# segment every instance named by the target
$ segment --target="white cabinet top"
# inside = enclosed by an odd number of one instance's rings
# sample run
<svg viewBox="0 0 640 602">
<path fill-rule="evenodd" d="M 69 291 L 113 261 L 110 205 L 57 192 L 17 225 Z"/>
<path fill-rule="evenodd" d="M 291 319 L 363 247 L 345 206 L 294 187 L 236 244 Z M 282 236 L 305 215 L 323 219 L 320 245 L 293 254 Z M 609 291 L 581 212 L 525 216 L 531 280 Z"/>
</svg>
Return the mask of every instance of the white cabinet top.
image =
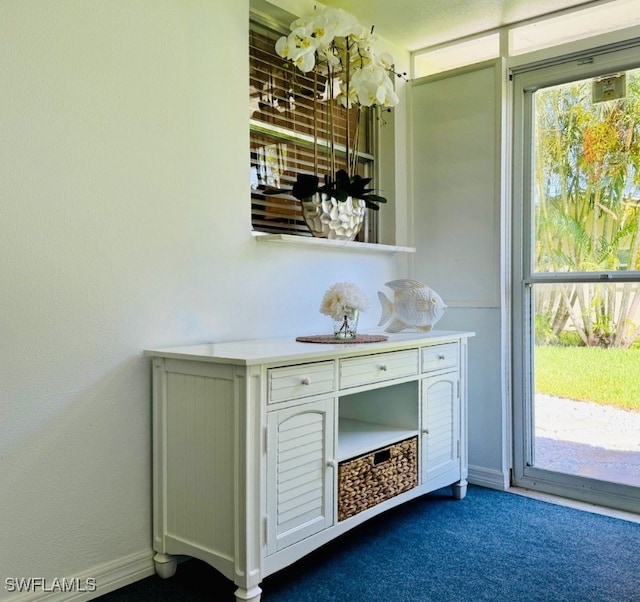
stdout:
<svg viewBox="0 0 640 602">
<path fill-rule="evenodd" d="M 313 343 L 299 342 L 292 337 L 213 343 L 158 349 L 144 350 L 146 356 L 243 365 L 252 365 L 293 361 L 307 361 L 390 351 L 420 346 L 444 343 L 474 336 L 476 333 L 465 331 L 435 331 L 425 333 L 414 332 L 388 333 L 379 333 L 389 337 L 387 341 L 372 343 Z"/>
</svg>

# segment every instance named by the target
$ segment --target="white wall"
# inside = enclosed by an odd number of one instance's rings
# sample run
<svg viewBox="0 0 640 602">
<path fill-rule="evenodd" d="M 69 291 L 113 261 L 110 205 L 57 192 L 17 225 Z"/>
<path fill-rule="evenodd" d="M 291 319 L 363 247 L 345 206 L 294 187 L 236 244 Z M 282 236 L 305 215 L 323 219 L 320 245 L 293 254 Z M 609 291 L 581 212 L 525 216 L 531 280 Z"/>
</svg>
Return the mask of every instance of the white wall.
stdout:
<svg viewBox="0 0 640 602">
<path fill-rule="evenodd" d="M 248 73 L 247 46 L 248 0 L 56 0 L 3 0 L 0 4 L 0 260 L 0 575 L 0 599 L 21 600 L 4 589 L 5 577 L 98 577 L 98 594 L 151 572 L 150 421 L 150 367 L 141 350 L 151 347 L 326 331 L 329 325 L 318 309 L 323 291 L 336 280 L 354 280 L 366 291 L 373 307 L 361 318 L 364 329 L 378 323 L 377 292 L 387 280 L 408 275 L 404 256 L 258 244 L 250 234 L 248 175 Z"/>
<path fill-rule="evenodd" d="M 502 291 L 501 238 L 501 206 L 503 179 L 501 174 L 502 98 L 503 90 L 501 62 L 492 62 L 419 80 L 412 85 L 410 97 L 412 132 L 412 189 L 415 256 L 413 272 L 415 278 L 432 286 L 450 307 L 437 327 L 473 331 L 477 334 L 469 343 L 469 479 L 475 483 L 498 488 L 507 487 L 510 458 L 506 430 L 508 416 L 504 386 L 506 371 L 503 355 Z"/>
</svg>

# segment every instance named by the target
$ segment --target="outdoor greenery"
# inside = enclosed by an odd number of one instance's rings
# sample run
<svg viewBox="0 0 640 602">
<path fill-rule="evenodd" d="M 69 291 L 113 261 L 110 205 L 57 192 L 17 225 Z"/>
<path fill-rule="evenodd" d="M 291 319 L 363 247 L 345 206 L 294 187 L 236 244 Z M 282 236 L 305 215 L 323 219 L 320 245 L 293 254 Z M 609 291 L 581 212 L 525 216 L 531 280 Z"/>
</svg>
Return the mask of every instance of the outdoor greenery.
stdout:
<svg viewBox="0 0 640 602">
<path fill-rule="evenodd" d="M 632 410 L 640 411 L 640 348 L 623 349 L 548 345 L 542 345 L 535 348 L 535 392 L 569 399 L 590 401 Z"/>
<path fill-rule="evenodd" d="M 543 89 L 535 93 L 534 227 L 535 231 L 534 268 L 535 272 L 602 272 L 640 269 L 640 71 L 627 72 L 627 96 L 621 99 L 592 103 L 590 80 Z M 598 282 L 535 287 L 536 319 L 536 340 L 540 343 L 556 343 L 561 333 L 570 328 L 585 346 L 627 347 L 640 337 L 640 286 L 636 283 L 607 284 Z"/>
</svg>

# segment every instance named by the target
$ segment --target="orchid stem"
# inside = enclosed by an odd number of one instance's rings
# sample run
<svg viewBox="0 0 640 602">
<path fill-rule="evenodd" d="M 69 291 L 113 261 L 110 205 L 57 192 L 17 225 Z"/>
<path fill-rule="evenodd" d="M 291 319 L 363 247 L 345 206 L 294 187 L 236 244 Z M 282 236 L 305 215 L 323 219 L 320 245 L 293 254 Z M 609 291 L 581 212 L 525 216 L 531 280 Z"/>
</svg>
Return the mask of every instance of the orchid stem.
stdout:
<svg viewBox="0 0 640 602">
<path fill-rule="evenodd" d="M 346 67 L 345 71 L 346 101 L 345 113 L 346 119 L 346 142 L 345 146 L 346 150 L 346 163 L 347 169 L 350 175 L 353 173 L 350 167 L 350 157 L 349 153 L 350 149 L 350 98 L 349 94 L 350 78 L 350 44 L 349 37 L 347 37 L 346 50 Z"/>
<path fill-rule="evenodd" d="M 318 71 L 314 69 L 314 84 L 313 111 L 313 125 L 314 141 L 313 150 L 314 174 L 318 174 L 318 139 L 317 116 L 318 79 Z"/>
</svg>

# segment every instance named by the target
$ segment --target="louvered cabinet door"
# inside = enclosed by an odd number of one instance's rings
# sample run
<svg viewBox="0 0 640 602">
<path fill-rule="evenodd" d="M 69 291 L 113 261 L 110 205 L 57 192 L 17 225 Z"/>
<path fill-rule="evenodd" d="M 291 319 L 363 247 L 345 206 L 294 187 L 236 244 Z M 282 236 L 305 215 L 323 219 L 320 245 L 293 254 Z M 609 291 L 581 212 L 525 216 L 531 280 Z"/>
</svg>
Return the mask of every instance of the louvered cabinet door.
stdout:
<svg viewBox="0 0 640 602">
<path fill-rule="evenodd" d="M 430 483 L 446 475 L 447 480 L 460 478 L 460 469 L 461 463 L 460 452 L 460 400 L 458 371 L 423 378 L 422 384 L 422 483 Z"/>
<path fill-rule="evenodd" d="M 270 555 L 333 525 L 334 519 L 333 469 L 334 407 L 333 397 L 268 412 L 267 455 L 267 551 Z"/>
</svg>

